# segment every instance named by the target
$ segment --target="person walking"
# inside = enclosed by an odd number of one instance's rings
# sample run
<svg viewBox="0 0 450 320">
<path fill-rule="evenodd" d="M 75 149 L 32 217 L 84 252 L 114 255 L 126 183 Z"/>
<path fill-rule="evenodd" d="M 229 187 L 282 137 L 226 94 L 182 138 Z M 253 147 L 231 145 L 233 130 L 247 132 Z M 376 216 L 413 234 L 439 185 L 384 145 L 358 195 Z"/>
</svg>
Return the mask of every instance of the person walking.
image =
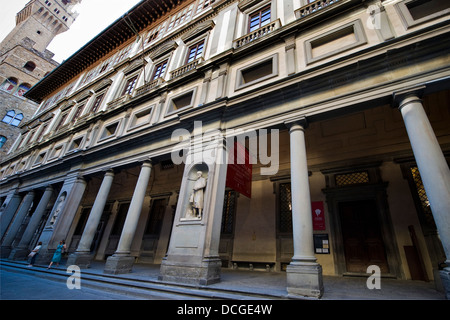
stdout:
<svg viewBox="0 0 450 320">
<path fill-rule="evenodd" d="M 59 245 L 58 245 L 50 263 L 47 269 L 51 268 L 52 264 L 56 262 L 56 266 L 59 266 L 59 262 L 61 261 L 63 251 L 66 250 L 65 240 L 61 240 Z"/>
<path fill-rule="evenodd" d="M 28 256 L 30 259 L 30 261 L 28 267 L 32 267 L 33 266 L 37 256 L 38 256 L 40 250 L 42 246 L 42 242 L 39 242 L 37 246 L 32 250 Z"/>
</svg>

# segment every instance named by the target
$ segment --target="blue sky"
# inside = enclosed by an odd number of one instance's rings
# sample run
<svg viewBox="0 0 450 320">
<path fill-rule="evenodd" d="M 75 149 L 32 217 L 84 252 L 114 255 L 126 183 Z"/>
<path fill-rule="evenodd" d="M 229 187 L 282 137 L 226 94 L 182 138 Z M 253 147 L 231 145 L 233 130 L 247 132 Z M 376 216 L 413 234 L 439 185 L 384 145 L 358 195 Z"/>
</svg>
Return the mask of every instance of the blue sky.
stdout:
<svg viewBox="0 0 450 320">
<path fill-rule="evenodd" d="M 93 38 L 135 5 L 141 0 L 83 0 L 76 10 L 81 14 L 72 26 L 70 30 L 56 37 L 47 49 L 55 53 L 54 60 L 61 62 L 69 57 L 86 43 Z M 15 16 L 26 4 L 30 0 L 0 0 L 0 5 L 1 9 L 0 16 L 0 40 L 3 40 L 6 35 L 15 27 Z"/>
</svg>

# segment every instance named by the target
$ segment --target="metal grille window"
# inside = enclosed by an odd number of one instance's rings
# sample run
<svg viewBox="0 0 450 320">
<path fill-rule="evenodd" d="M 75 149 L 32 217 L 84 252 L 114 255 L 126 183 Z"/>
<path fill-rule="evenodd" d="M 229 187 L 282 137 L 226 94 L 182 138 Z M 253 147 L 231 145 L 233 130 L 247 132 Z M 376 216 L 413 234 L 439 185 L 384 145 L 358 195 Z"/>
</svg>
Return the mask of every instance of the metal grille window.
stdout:
<svg viewBox="0 0 450 320">
<path fill-rule="evenodd" d="M 429 200 L 425 191 L 421 177 L 417 166 L 414 166 L 410 168 L 414 184 L 415 185 L 419 200 L 427 221 L 427 222 L 435 224 L 433 219 Z"/>
<path fill-rule="evenodd" d="M 279 232 L 284 233 L 288 233 L 288 232 L 292 233 L 292 204 L 291 187 L 291 183 L 282 183 L 279 187 L 279 214 L 280 212 L 279 219 Z"/>
<path fill-rule="evenodd" d="M 367 171 L 363 171 L 361 172 L 357 172 L 345 174 L 337 175 L 335 177 L 337 187 L 338 186 L 343 186 L 359 184 L 369 183 L 369 175 Z"/>
<path fill-rule="evenodd" d="M 222 218 L 221 233 L 224 234 L 231 234 L 233 233 L 234 221 L 234 216 L 236 204 L 236 192 L 232 191 L 226 191 L 225 194 L 223 212 Z"/>
</svg>

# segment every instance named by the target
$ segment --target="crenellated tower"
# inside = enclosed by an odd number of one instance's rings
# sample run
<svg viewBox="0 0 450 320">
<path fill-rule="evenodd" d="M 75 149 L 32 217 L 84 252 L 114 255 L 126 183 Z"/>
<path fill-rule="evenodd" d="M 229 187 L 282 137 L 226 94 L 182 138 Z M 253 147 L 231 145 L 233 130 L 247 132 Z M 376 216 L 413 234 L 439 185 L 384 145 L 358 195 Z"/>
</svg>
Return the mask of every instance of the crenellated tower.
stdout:
<svg viewBox="0 0 450 320">
<path fill-rule="evenodd" d="M 16 16 L 16 25 L 0 44 L 0 158 L 6 157 L 9 150 L 19 135 L 21 126 L 31 118 L 37 109 L 36 104 L 24 98 L 23 94 L 59 65 L 53 58 L 54 54 L 46 49 L 56 36 L 68 30 L 74 22 L 78 15 L 74 7 L 83 0 L 30 0 Z"/>
</svg>

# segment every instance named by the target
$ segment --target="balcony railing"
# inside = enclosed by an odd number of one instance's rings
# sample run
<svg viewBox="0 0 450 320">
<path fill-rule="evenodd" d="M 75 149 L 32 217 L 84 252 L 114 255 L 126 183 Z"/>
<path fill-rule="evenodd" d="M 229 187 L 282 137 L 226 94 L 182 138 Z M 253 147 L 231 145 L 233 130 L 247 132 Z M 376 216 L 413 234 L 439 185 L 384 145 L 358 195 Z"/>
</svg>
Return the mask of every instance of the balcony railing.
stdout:
<svg viewBox="0 0 450 320">
<path fill-rule="evenodd" d="M 318 0 L 300 8 L 295 11 L 296 18 L 299 19 L 303 18 L 321 9 L 331 5 L 335 3 L 339 2 L 339 0 Z"/>
<path fill-rule="evenodd" d="M 186 64 L 179 68 L 171 72 L 171 79 L 174 79 L 179 77 L 187 73 L 192 70 L 195 70 L 199 64 L 203 61 L 203 58 L 199 58 L 187 64 Z"/>
<path fill-rule="evenodd" d="M 156 79 L 151 81 L 152 82 L 147 83 L 140 87 L 136 89 L 136 93 L 135 97 L 137 97 L 141 95 L 143 95 L 151 91 L 158 86 L 164 82 L 164 79 L 160 77 Z"/>
<path fill-rule="evenodd" d="M 109 109 L 112 109 L 122 105 L 131 99 L 131 96 L 129 95 L 123 95 L 118 98 L 107 103 Z"/>
<path fill-rule="evenodd" d="M 281 27 L 281 23 L 279 19 L 278 19 L 266 25 L 233 41 L 233 47 L 236 49 L 241 47 L 255 40 L 265 36 L 266 35 Z"/>
</svg>

